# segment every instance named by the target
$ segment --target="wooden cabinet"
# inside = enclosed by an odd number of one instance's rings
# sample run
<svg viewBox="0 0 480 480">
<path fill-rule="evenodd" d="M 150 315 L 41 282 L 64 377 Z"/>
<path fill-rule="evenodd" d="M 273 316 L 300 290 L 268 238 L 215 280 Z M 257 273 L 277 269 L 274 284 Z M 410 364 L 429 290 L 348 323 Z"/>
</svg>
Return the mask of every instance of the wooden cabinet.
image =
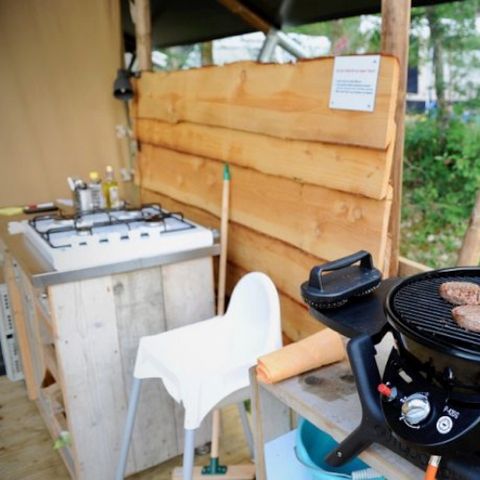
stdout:
<svg viewBox="0 0 480 480">
<path fill-rule="evenodd" d="M 5 272 L 16 319 L 17 332 L 29 397 L 35 400 L 53 437 L 57 438 L 61 432 L 69 432 L 72 443 L 58 450 L 74 479 L 102 480 L 113 478 L 125 418 L 132 375 L 139 338 L 214 316 L 213 266 L 211 256 L 168 265 L 48 286 L 44 289 L 34 288 L 27 275 L 8 253 L 5 260 Z M 170 398 L 160 380 L 152 379 L 143 382 L 139 407 L 131 445 L 127 474 L 143 470 L 183 452 L 183 409 Z M 208 418 L 197 435 L 197 445 L 206 443 L 211 438 Z"/>
</svg>

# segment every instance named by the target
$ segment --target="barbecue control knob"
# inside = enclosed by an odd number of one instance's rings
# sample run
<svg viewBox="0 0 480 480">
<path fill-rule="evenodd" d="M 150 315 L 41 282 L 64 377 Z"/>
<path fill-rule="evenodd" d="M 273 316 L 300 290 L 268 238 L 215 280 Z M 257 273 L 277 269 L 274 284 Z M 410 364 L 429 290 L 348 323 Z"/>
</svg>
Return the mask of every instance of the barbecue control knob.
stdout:
<svg viewBox="0 0 480 480">
<path fill-rule="evenodd" d="M 415 426 L 417 425 L 427 418 L 430 413 L 431 409 L 430 404 L 426 395 L 419 393 L 415 393 L 405 398 L 401 407 L 402 415 L 401 419 L 403 419 L 407 425 L 411 426 Z"/>
</svg>

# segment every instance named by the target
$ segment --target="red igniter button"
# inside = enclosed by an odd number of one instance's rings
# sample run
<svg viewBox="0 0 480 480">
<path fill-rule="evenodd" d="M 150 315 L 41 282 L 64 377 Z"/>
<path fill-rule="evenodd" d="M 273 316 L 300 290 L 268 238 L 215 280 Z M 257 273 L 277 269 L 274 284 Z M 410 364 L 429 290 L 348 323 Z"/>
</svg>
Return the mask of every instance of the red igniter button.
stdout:
<svg viewBox="0 0 480 480">
<path fill-rule="evenodd" d="M 389 386 L 383 383 L 382 383 L 378 385 L 377 389 L 379 393 L 383 396 L 389 398 L 387 399 L 391 399 L 395 398 L 396 394 L 395 389 L 390 388 Z"/>
</svg>

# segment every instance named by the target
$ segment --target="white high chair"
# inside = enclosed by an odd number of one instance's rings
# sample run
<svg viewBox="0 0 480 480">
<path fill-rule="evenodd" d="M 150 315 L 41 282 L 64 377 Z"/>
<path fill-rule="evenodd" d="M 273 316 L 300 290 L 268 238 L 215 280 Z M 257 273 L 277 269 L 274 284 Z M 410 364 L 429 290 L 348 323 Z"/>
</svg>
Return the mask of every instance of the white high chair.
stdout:
<svg viewBox="0 0 480 480">
<path fill-rule="evenodd" d="M 233 291 L 227 312 L 223 315 L 156 335 L 141 337 L 138 349 L 127 416 L 115 480 L 123 479 L 139 395 L 141 380 L 147 378 L 161 378 L 169 394 L 185 407 L 185 437 L 183 463 L 183 480 L 192 480 L 194 460 L 194 434 L 204 417 L 221 401 L 231 394 L 249 386 L 249 368 L 256 364 L 257 357 L 282 347 L 279 299 L 275 286 L 266 274 L 254 272 L 246 275 L 240 280 Z"/>
</svg>

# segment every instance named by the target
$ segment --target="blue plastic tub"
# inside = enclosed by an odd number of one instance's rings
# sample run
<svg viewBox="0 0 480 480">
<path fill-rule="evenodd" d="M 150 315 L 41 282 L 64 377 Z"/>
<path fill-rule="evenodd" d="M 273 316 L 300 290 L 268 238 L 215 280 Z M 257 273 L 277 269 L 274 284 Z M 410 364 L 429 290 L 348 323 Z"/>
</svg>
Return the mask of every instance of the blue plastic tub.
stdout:
<svg viewBox="0 0 480 480">
<path fill-rule="evenodd" d="M 301 418 L 298 425 L 296 440 L 296 453 L 298 460 L 310 470 L 312 474 L 312 480 L 366 479 L 385 480 L 384 477 L 374 474 L 368 465 L 359 459 L 354 459 L 339 467 L 330 467 L 324 460 L 325 456 L 337 446 L 338 444 L 331 436 L 319 429 L 305 419 Z"/>
</svg>

